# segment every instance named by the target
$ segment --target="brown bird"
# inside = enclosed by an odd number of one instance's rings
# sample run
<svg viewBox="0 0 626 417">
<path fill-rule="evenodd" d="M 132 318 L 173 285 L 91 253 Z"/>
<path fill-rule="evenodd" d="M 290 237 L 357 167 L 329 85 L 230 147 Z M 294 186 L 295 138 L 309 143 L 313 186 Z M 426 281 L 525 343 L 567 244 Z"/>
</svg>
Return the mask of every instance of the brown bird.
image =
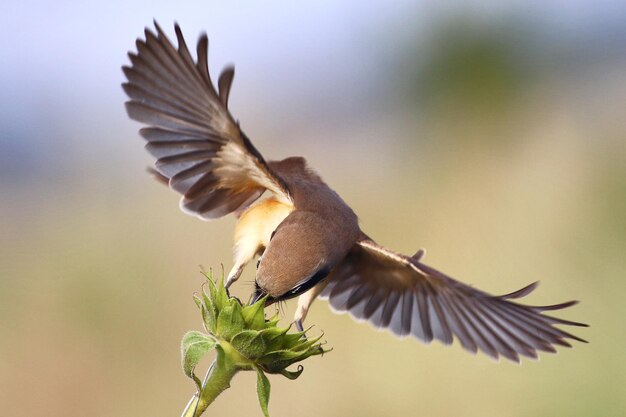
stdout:
<svg viewBox="0 0 626 417">
<path fill-rule="evenodd" d="M 227 108 L 234 72 L 232 67 L 226 68 L 219 77 L 216 90 L 208 73 L 208 42 L 206 34 L 199 37 L 196 62 L 187 47 L 179 26 L 175 26 L 178 46 L 174 47 L 155 21 L 156 33 L 146 29 L 145 40 L 137 39 L 137 53 L 128 53 L 132 64 L 122 68 L 129 82 L 122 85 L 130 100 L 125 104 L 129 117 L 149 126 L 139 131 L 147 141 L 146 148 L 157 159 L 155 176 L 183 195 L 179 205 L 184 212 L 208 221 L 234 212 L 238 219 L 235 232 L 234 265 L 227 278 L 227 287 L 237 280 L 246 264 L 260 255 L 255 281 L 254 301 L 267 294 L 268 303 L 300 296 L 294 322 L 300 330 L 312 302 L 318 297 L 328 300 L 335 311 L 348 312 L 358 320 L 366 320 L 376 327 L 389 329 L 398 336 L 411 335 L 427 343 L 435 339 L 450 345 L 455 336 L 464 348 L 474 353 L 480 350 L 494 358 L 502 356 L 519 363 L 520 355 L 537 358 L 537 351 L 555 352 L 555 345 L 571 347 L 565 339 L 584 340 L 554 325 L 587 326 L 543 313 L 575 305 L 575 301 L 547 306 L 528 306 L 512 301 L 527 295 L 538 286 L 536 282 L 510 294 L 494 296 L 464 284 L 423 263 L 421 249 L 413 256 L 402 255 L 379 245 L 360 230 L 356 214 L 308 165 L 303 157 L 292 157 L 279 161 L 266 161 L 244 133 Z"/>
</svg>

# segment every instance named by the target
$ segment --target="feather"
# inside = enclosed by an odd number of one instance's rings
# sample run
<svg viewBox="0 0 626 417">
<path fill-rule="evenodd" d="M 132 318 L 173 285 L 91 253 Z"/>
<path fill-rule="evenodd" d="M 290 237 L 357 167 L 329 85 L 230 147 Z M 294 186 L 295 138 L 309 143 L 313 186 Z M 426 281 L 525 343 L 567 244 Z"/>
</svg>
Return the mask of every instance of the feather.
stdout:
<svg viewBox="0 0 626 417">
<path fill-rule="evenodd" d="M 515 362 L 520 362 L 520 356 L 537 358 L 537 351 L 555 352 L 555 345 L 568 347 L 572 346 L 564 339 L 584 340 L 559 328 L 554 325 L 585 326 L 584 324 L 545 315 L 543 311 L 558 310 L 572 306 L 576 302 L 569 302 L 546 306 L 527 306 L 509 301 L 524 297 L 536 289 L 538 281 L 519 290 L 500 296 L 493 296 L 464 284 L 421 262 L 422 255 L 420 251 L 411 258 L 379 246 L 367 237 L 356 244 L 343 262 L 332 271 L 328 278 L 328 291 L 324 292 L 335 309 L 348 312 L 358 319 L 365 319 L 378 328 L 388 328 L 395 334 L 401 336 L 409 334 L 427 343 L 436 338 L 445 344 L 451 344 L 454 338 L 458 339 L 463 348 L 475 354 L 478 350 L 495 359 L 503 357 Z"/>
<path fill-rule="evenodd" d="M 208 39 L 205 33 L 200 36 L 197 46 L 197 61 L 192 58 L 179 26 L 175 25 L 177 49 L 169 40 L 155 20 L 156 33 L 149 29 L 145 30 L 145 40 L 137 39 L 137 53 L 129 53 L 130 65 L 122 68 L 127 81 L 121 86 L 129 98 L 126 107 L 129 117 L 149 126 L 140 130 L 140 134 L 149 142 L 145 147 L 156 159 L 155 166 L 159 173 L 161 182 L 167 182 L 172 189 L 182 194 L 181 207 L 185 212 L 206 219 L 216 218 L 243 209 L 268 189 L 284 201 L 291 201 L 290 193 L 284 181 L 271 169 L 234 120 L 227 107 L 235 69 L 229 66 L 218 79 L 219 95 L 211 81 L 208 66 Z"/>
</svg>

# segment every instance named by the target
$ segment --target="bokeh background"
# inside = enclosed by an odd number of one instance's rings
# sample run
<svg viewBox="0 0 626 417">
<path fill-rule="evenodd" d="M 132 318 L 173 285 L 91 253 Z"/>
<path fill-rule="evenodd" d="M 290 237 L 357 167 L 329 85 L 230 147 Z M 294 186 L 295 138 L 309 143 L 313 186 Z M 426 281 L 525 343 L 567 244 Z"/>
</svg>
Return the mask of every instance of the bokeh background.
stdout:
<svg viewBox="0 0 626 417">
<path fill-rule="evenodd" d="M 613 1 L 478 1 L 460 2 L 406 1 L 179 1 L 26 1 L 0 4 L 0 414 L 4 416 L 178 416 L 195 387 L 181 374 L 178 341 L 185 331 L 202 327 L 191 295 L 203 282 L 199 267 L 230 268 L 233 218 L 206 223 L 178 212 L 177 195 L 154 182 L 144 171 L 150 160 L 136 131 L 140 127 L 125 116 L 121 68 L 141 31 L 156 17 L 171 35 L 177 20 L 191 43 L 205 29 L 211 38 L 210 65 L 214 73 L 230 61 L 238 65 L 230 107 L 256 145 L 269 159 L 302 154 L 360 215 L 363 228 L 381 243 L 409 254 L 425 246 L 429 263 L 462 280 L 494 293 L 510 292 L 538 279 L 544 284 L 528 301 L 539 304 L 581 299 L 583 303 L 563 313 L 565 318 L 592 323 L 576 333 L 592 342 L 518 365 L 470 356 L 460 348 L 397 339 L 329 311 L 324 301 L 315 304 L 307 322 L 323 333 L 333 353 L 309 360 L 298 382 L 272 377 L 271 413 L 276 416 L 608 416 L 626 416 L 626 334 L 624 330 L 626 277 L 626 3 Z M 261 416 L 255 393 L 255 376 L 241 374 L 207 415 Z M 252 267 L 234 289 L 241 297 L 248 295 L 254 272 Z M 294 302 L 285 308 L 285 323 L 292 318 Z"/>
</svg>

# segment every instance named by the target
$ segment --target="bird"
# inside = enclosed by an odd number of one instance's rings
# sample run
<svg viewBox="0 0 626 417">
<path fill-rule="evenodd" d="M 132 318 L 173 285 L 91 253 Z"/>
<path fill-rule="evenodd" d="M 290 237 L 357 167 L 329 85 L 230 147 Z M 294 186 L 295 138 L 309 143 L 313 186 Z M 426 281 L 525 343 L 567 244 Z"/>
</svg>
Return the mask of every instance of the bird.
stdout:
<svg viewBox="0 0 626 417">
<path fill-rule="evenodd" d="M 519 363 L 521 357 L 537 359 L 539 352 L 556 352 L 556 347 L 572 347 L 568 340 L 587 341 L 562 329 L 560 325 L 586 327 L 587 324 L 567 320 L 545 313 L 573 306 L 577 301 L 541 306 L 531 306 L 517 302 L 537 288 L 538 281 L 511 293 L 495 296 L 457 280 L 423 262 L 424 250 L 420 249 L 410 257 L 380 245 L 361 230 L 357 216 L 341 197 L 299 156 L 278 160 L 266 160 L 253 144 L 230 112 L 228 103 L 235 69 L 229 65 L 222 71 L 215 87 L 208 70 L 208 36 L 200 34 L 194 60 L 178 24 L 174 24 L 177 46 L 172 43 L 155 20 L 155 29 L 145 28 L 145 38 L 136 40 L 137 52 L 128 52 L 130 64 L 121 67 L 127 80 L 121 85 L 129 100 L 125 103 L 128 117 L 145 125 L 138 133 L 147 141 L 145 148 L 157 160 L 151 171 L 157 179 L 181 195 L 180 206 L 183 212 L 207 221 L 231 214 L 236 215 L 233 252 L 234 263 L 224 284 L 228 289 L 240 276 L 246 265 L 258 257 L 251 303 L 265 297 L 266 305 L 298 297 L 294 323 L 300 332 L 313 300 L 326 298 L 334 311 L 349 314 L 358 321 L 367 321 L 376 328 L 387 329 L 399 337 L 411 336 L 426 343 L 437 340 L 449 346 L 455 338 L 464 349 L 474 354 L 480 351 L 494 359 L 505 358 Z"/>
</svg>

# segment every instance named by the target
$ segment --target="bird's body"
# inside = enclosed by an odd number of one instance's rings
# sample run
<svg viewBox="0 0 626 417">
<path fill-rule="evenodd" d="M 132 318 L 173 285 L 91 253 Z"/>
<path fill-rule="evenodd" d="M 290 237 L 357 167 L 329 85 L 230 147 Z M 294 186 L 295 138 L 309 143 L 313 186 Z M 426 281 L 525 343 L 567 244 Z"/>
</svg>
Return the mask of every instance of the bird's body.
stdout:
<svg viewBox="0 0 626 417">
<path fill-rule="evenodd" d="M 293 157 L 278 161 L 266 161 L 243 132 L 228 110 L 228 101 L 234 70 L 230 67 L 220 74 L 217 91 L 209 76 L 207 60 L 207 38 L 203 35 L 198 42 L 197 61 L 193 60 L 178 25 L 176 29 L 178 48 L 174 47 L 157 24 L 157 34 L 146 30 L 146 40 L 137 40 L 138 54 L 129 54 L 132 66 L 123 68 L 128 81 L 123 86 L 130 99 L 126 106 L 130 117 L 148 125 L 139 132 L 148 142 L 146 149 L 156 157 L 157 176 L 171 188 L 182 194 L 181 210 L 206 220 L 233 213 L 239 217 L 235 230 L 234 265 L 228 276 L 227 287 L 236 281 L 246 264 L 261 254 L 255 279 L 255 299 L 267 295 L 269 302 L 300 296 L 295 321 L 300 328 L 312 302 L 319 296 L 328 300 L 333 308 L 401 336 L 410 335 L 426 342 L 437 339 L 449 345 L 455 336 L 464 348 L 472 352 L 480 350 L 494 358 L 502 356 L 517 362 L 520 355 L 537 358 L 537 351 L 555 352 L 554 345 L 570 346 L 566 339 L 583 340 L 558 328 L 554 324 L 584 325 L 546 315 L 545 311 L 561 309 L 576 303 L 570 302 L 549 306 L 527 306 L 512 301 L 526 295 L 536 288 L 537 282 L 507 295 L 493 296 L 464 284 L 423 263 L 421 250 L 409 257 L 380 246 L 361 231 L 356 214 L 307 164 L 303 157 Z"/>
<path fill-rule="evenodd" d="M 259 265 L 255 281 L 262 291 L 274 299 L 290 298 L 299 295 L 327 276 L 331 269 L 345 257 L 360 235 L 358 220 L 351 208 L 311 170 L 307 167 L 305 159 L 296 157 L 268 164 L 284 179 L 293 199 L 294 210 L 278 225 Z"/>
<path fill-rule="evenodd" d="M 317 280 L 323 279 L 338 262 L 343 259 L 361 234 L 356 216 L 349 206 L 308 167 L 303 157 L 294 157 L 279 161 L 269 161 L 268 166 L 280 177 L 291 192 L 291 201 L 284 202 L 272 197 L 255 202 L 239 215 L 235 230 L 234 265 L 229 275 L 228 285 L 235 281 L 241 273 L 245 265 L 258 255 L 266 254 L 259 263 L 256 280 L 257 286 L 274 300 L 290 298 L 301 294 Z M 292 285 L 295 278 L 298 285 Z M 299 291 L 292 291 L 299 285 Z"/>
</svg>

